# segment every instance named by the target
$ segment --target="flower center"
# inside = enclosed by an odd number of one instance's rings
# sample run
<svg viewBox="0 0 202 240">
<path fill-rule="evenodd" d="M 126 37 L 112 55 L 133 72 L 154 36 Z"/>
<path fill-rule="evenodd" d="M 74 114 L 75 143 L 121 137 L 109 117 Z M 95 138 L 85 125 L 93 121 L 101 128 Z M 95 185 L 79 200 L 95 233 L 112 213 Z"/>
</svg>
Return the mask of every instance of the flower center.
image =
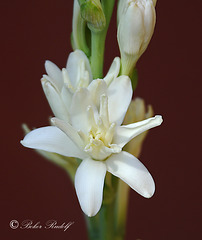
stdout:
<svg viewBox="0 0 202 240">
<path fill-rule="evenodd" d="M 112 143 L 113 138 L 116 124 L 114 123 L 110 123 L 109 121 L 108 110 L 108 100 L 107 96 L 103 95 L 100 98 L 100 111 L 98 116 L 97 117 L 97 121 L 95 121 L 95 114 L 92 107 L 90 105 L 87 110 L 90 129 L 87 135 L 83 133 L 80 132 L 80 135 L 83 140 L 85 144 L 85 146 L 84 151 L 88 153 L 94 160 L 104 160 L 108 157 L 113 153 L 118 153 L 122 150 L 121 149 L 118 145 Z"/>
</svg>

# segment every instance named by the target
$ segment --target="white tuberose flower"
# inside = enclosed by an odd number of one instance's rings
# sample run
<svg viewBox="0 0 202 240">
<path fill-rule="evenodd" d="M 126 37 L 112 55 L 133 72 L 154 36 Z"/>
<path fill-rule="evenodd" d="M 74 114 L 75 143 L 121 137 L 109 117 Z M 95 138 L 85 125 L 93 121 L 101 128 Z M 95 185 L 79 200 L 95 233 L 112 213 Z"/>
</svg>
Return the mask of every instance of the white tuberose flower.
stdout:
<svg viewBox="0 0 202 240">
<path fill-rule="evenodd" d="M 70 121 L 69 110 L 72 102 L 72 98 L 74 93 L 81 88 L 86 88 L 90 84 L 93 79 L 89 61 L 86 55 L 80 50 L 76 50 L 70 54 L 67 63 L 66 68 L 63 68 L 62 71 L 53 63 L 50 61 L 46 61 L 45 64 L 46 71 L 48 75 L 43 75 L 41 81 L 44 92 L 51 108 L 55 116 L 58 118 L 68 122 Z M 108 73 L 104 79 L 107 84 L 109 85 L 113 79 L 117 77 L 119 73 L 120 67 L 120 58 L 116 57 L 112 63 Z"/>
<path fill-rule="evenodd" d="M 162 116 L 156 116 L 143 121 L 127 125 L 120 126 L 130 103 L 132 95 L 132 89 L 130 79 L 126 76 L 122 76 L 114 79 L 108 87 L 104 80 L 95 80 L 86 88 L 81 88 L 74 93 L 70 110 L 70 123 L 53 117 L 52 121 L 55 126 L 42 127 L 34 130 L 27 134 L 21 143 L 26 147 L 53 152 L 70 157 L 75 157 L 83 160 L 77 170 L 75 177 L 75 185 L 76 191 L 82 210 L 89 216 L 93 216 L 97 214 L 102 204 L 104 179 L 107 171 L 120 178 L 128 184 L 133 189 L 146 198 L 152 197 L 155 187 L 152 177 L 148 171 L 140 161 L 132 155 L 121 150 L 131 139 L 145 131 L 161 124 L 162 120 Z"/>
</svg>

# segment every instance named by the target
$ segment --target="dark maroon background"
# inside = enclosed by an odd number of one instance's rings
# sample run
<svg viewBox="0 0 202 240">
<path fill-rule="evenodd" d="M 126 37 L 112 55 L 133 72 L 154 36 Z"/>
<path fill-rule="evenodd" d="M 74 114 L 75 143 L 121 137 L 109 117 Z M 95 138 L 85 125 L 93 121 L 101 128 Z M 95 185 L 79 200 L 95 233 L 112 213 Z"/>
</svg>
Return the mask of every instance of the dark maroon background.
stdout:
<svg viewBox="0 0 202 240">
<path fill-rule="evenodd" d="M 87 239 L 84 220 L 72 185 L 65 172 L 37 155 L 34 151 L 22 147 L 19 142 L 24 137 L 20 125 L 25 122 L 31 127 L 38 127 L 47 125 L 51 111 L 47 103 L 39 81 L 44 71 L 44 60 L 49 59 L 56 63 L 61 68 L 65 66 L 67 57 L 71 50 L 70 41 L 72 10 L 72 1 L 64 0 L 42 1 L 4 1 L 1 5 L 0 23 L 1 27 L 1 100 L 1 203 L 1 239 L 11 240 L 16 239 L 26 240 L 45 239 Z M 127 229 L 127 240 L 134 240 L 138 238 L 145 240 L 158 240 L 201 239 L 201 159 L 201 123 L 202 119 L 201 106 L 201 10 L 202 4 L 201 0 L 190 1 L 186 0 L 170 1 L 159 0 L 157 4 L 157 23 L 154 35 L 148 49 L 138 63 L 139 77 L 139 82 L 136 95 L 145 99 L 147 104 L 152 104 L 156 113 L 164 116 L 164 122 L 162 126 L 152 130 L 145 142 L 143 152 L 140 158 L 153 175 L 156 183 L 156 192 L 153 198 L 147 200 L 131 190 Z M 76 222 L 65 232 L 58 230 L 12 230 L 9 226 L 9 222 L 13 219 L 21 220 L 30 219 L 43 223 L 50 219 L 56 219 L 59 223 L 72 221 Z M 110 27 L 110 35 L 107 40 L 106 67 L 107 70 L 113 58 L 119 54 L 116 41 L 115 17 L 114 22 Z"/>
</svg>

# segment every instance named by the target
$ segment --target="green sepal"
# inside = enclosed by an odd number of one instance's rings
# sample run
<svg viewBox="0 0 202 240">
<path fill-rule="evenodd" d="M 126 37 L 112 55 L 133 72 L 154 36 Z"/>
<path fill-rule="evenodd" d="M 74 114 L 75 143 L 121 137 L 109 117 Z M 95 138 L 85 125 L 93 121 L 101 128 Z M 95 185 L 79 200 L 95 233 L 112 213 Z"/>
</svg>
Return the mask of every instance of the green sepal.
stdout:
<svg viewBox="0 0 202 240">
<path fill-rule="evenodd" d="M 133 91 L 136 89 L 138 82 L 138 73 L 137 68 L 135 68 L 132 73 L 131 76 L 130 75 L 132 85 Z"/>
</svg>

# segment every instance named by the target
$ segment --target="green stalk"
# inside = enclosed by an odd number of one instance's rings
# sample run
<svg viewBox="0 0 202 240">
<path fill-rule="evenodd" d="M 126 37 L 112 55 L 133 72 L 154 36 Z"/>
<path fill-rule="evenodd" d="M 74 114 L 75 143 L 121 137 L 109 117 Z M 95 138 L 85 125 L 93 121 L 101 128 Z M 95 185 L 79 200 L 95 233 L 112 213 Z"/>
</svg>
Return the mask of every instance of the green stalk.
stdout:
<svg viewBox="0 0 202 240">
<path fill-rule="evenodd" d="M 122 232 L 118 231 L 117 230 L 117 206 L 117 201 L 119 200 L 121 192 L 119 190 L 119 179 L 115 177 L 109 173 L 107 173 L 105 182 L 104 193 L 104 197 L 103 204 L 100 210 L 96 216 L 89 218 L 90 217 L 85 217 L 88 229 L 88 232 L 89 240 L 123 240 L 125 235 L 120 233 Z M 123 209 L 127 209 L 127 205 L 126 207 Z M 124 192 L 121 193 L 124 194 Z M 124 226 L 124 224 L 121 225 Z M 118 195 L 117 193 L 118 190 Z"/>
<path fill-rule="evenodd" d="M 91 34 L 91 68 L 93 76 L 94 79 L 98 78 L 102 78 L 103 76 L 103 67 L 104 55 L 105 43 L 106 33 L 102 32 L 94 33 L 93 31 Z"/>
<path fill-rule="evenodd" d="M 86 21 L 81 17 L 79 4 L 75 1 L 74 3 L 73 12 L 73 16 L 72 27 L 73 29 L 71 37 L 71 43 L 74 50 L 77 49 L 81 49 L 89 58 L 90 54 L 90 50 L 87 43 L 87 32 L 86 34 L 87 25 Z"/>
<path fill-rule="evenodd" d="M 126 223 L 127 215 L 127 211 L 129 196 L 129 191 L 130 189 L 128 185 L 120 179 L 118 185 L 117 196 L 116 201 L 116 213 L 115 224 L 115 228 L 117 239 L 124 239 L 125 233 Z"/>
<path fill-rule="evenodd" d="M 114 6 L 114 0 L 103 0 L 102 3 L 102 8 L 104 12 L 106 20 L 106 24 L 105 29 L 99 32 L 91 31 L 91 66 L 93 77 L 94 79 L 103 77 L 103 65 L 104 59 L 105 41 L 107 32 L 110 21 Z"/>
<path fill-rule="evenodd" d="M 100 219 L 99 212 L 97 215 L 93 217 L 89 217 L 85 215 L 85 217 L 88 233 L 88 239 L 91 240 L 100 240 Z"/>
<path fill-rule="evenodd" d="M 103 204 L 102 209 L 100 216 L 101 216 L 100 218 L 102 225 L 102 229 L 104 229 L 104 231 L 101 231 L 101 236 L 100 240 L 113 240 L 114 236 L 114 220 L 115 222 L 114 215 L 114 202 L 110 203 L 112 204 Z"/>
<path fill-rule="evenodd" d="M 110 203 L 107 203 L 103 204 L 100 210 L 96 216 L 89 218 L 90 217 L 86 217 L 86 224 L 87 222 L 89 240 L 115 240 L 115 230 L 114 226 L 115 220 L 115 210 L 114 208 L 115 204 L 115 200 Z"/>
</svg>

